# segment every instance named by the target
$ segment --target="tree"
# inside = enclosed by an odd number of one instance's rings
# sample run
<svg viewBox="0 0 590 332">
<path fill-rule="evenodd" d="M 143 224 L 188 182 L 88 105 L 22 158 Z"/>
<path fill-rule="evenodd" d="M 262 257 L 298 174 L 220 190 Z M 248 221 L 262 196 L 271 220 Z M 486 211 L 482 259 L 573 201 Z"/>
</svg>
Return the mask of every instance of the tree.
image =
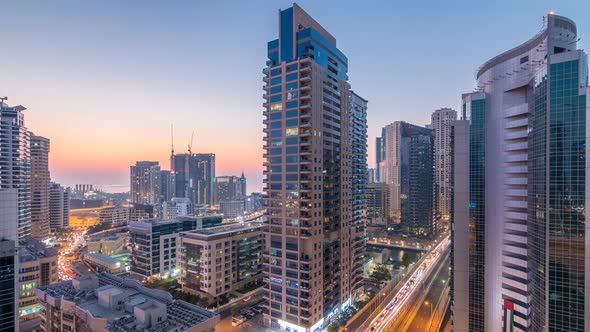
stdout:
<svg viewBox="0 0 590 332">
<path fill-rule="evenodd" d="M 373 271 L 370 275 L 370 278 L 375 280 L 379 282 L 387 281 L 392 279 L 391 273 L 388 268 L 382 265 L 378 265 Z"/>
<path fill-rule="evenodd" d="M 406 268 L 412 263 L 412 259 L 411 256 L 406 253 L 404 253 L 402 257 L 402 263 L 405 268 Z"/>
</svg>

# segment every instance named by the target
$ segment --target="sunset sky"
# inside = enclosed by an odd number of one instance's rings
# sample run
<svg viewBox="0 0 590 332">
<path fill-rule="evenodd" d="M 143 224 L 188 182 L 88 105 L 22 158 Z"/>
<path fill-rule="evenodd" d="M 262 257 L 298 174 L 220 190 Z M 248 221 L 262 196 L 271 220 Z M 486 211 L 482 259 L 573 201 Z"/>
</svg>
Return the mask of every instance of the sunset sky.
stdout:
<svg viewBox="0 0 590 332">
<path fill-rule="evenodd" d="M 262 71 L 266 58 L 266 42 L 277 37 L 277 9 L 291 6 L 292 1 L 36 1 L 3 2 L 0 62 L 0 96 L 9 96 L 8 105 L 23 104 L 26 108 L 26 125 L 34 133 L 51 139 L 50 167 L 53 180 L 70 186 L 76 183 L 129 186 L 129 166 L 137 160 L 158 160 L 164 170 L 169 168 L 170 124 L 174 123 L 174 143 L 176 152 L 184 152 L 194 131 L 193 152 L 215 152 L 217 175 L 240 174 L 243 169 L 249 182 L 249 191 L 260 191 L 262 186 Z M 374 139 L 384 125 L 400 119 L 423 126 L 429 122 L 430 112 L 441 107 L 459 107 L 461 93 L 471 91 L 474 85 L 474 71 L 486 60 L 528 39 L 541 29 L 543 15 L 552 10 L 577 22 L 581 49 L 590 44 L 590 1 L 483 1 L 474 6 L 474 1 L 303 1 L 297 2 L 336 37 L 338 46 L 348 57 L 350 81 L 354 91 L 369 100 L 369 166 L 374 164 Z"/>
</svg>

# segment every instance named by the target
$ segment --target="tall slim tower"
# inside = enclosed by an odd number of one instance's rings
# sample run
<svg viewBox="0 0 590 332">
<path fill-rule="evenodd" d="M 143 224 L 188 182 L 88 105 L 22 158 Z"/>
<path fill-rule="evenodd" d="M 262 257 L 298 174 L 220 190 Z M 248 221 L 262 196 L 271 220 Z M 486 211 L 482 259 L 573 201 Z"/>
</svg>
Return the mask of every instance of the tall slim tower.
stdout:
<svg viewBox="0 0 590 332">
<path fill-rule="evenodd" d="M 138 204 L 155 205 L 160 202 L 160 188 L 161 184 L 160 175 L 160 167 L 158 162 L 150 161 L 139 161 L 134 165 L 130 167 L 130 193 L 131 203 Z"/>
<path fill-rule="evenodd" d="M 362 255 L 364 243 L 357 238 L 362 229 L 363 217 L 354 214 L 361 210 L 363 202 L 351 204 L 354 197 L 353 188 L 362 188 L 366 177 L 366 158 L 351 163 L 353 156 L 366 156 L 366 130 L 363 126 L 366 120 L 366 101 L 351 94 L 347 73 L 347 58 L 336 46 L 336 39 L 295 3 L 291 8 L 279 11 L 279 38 L 268 43 L 268 67 L 264 69 L 265 94 L 264 147 L 267 204 L 266 217 L 269 225 L 265 233 L 264 270 L 267 280 L 265 322 L 274 327 L 288 328 L 298 331 L 314 331 L 323 325 L 324 319 L 338 312 L 351 303 L 358 288 L 357 264 Z M 353 103 L 358 110 L 350 111 Z"/>
<path fill-rule="evenodd" d="M 576 47 L 578 37 L 575 23 L 569 19 L 549 13 L 545 27 L 527 42 L 495 57 L 483 64 L 477 72 L 478 92 L 463 94 L 463 114 L 470 121 L 469 130 L 462 133 L 469 138 L 455 141 L 469 143 L 469 157 L 461 159 L 469 164 L 469 182 L 459 182 L 456 175 L 454 189 L 470 195 L 454 195 L 455 212 L 468 210 L 453 216 L 455 234 L 468 234 L 469 242 L 454 241 L 453 253 L 468 252 L 468 259 L 453 259 L 453 326 L 456 331 L 588 331 L 590 322 L 585 318 L 590 317 L 589 269 L 590 237 L 587 233 L 586 204 L 589 196 L 586 175 L 588 167 L 587 149 L 589 100 L 587 55 Z"/>
<path fill-rule="evenodd" d="M 442 108 L 433 112 L 431 116 L 431 122 L 430 126 L 434 133 L 434 154 L 435 176 L 434 189 L 438 204 L 438 210 L 441 214 L 443 219 L 448 220 L 449 216 L 450 193 L 451 185 L 450 181 L 451 161 L 450 147 L 451 133 L 451 126 L 457 119 L 457 112 L 450 108 Z"/>
<path fill-rule="evenodd" d="M 384 168 L 385 160 L 386 138 L 385 132 L 385 128 L 382 128 L 382 133 L 380 137 L 376 137 L 376 152 L 375 156 L 376 160 L 375 169 L 375 177 L 374 182 L 385 182 Z"/>
<path fill-rule="evenodd" d="M 0 99 L 0 152 L 0 166 L 0 189 L 8 189 L 15 188 L 18 192 L 17 200 L 18 204 L 17 221 L 18 219 L 18 232 L 19 238 L 23 238 L 31 233 L 31 164 L 30 141 L 30 134 L 25 125 L 23 111 L 27 109 L 22 106 L 18 106 L 10 107 Z"/>
<path fill-rule="evenodd" d="M 31 169 L 31 235 L 36 239 L 42 241 L 48 238 L 50 230 L 49 195 L 50 187 L 50 175 L 48 165 L 48 161 L 50 146 L 50 142 L 48 138 L 34 135 L 31 131 L 30 135 Z"/>
</svg>

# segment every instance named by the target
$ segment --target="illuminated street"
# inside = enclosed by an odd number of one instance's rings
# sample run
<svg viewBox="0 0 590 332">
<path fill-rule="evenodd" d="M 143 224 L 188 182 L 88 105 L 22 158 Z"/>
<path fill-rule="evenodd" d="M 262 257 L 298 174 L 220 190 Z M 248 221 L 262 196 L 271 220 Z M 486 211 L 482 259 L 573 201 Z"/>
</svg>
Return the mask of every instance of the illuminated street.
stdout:
<svg viewBox="0 0 590 332">
<path fill-rule="evenodd" d="M 414 271 L 411 276 L 407 279 L 393 299 L 387 305 L 371 322 L 370 327 L 370 331 L 386 331 L 390 324 L 395 320 L 402 309 L 406 309 L 407 305 L 412 305 L 408 301 L 417 292 L 422 291 L 422 281 L 430 275 L 441 260 L 444 255 L 440 255 L 448 248 L 450 241 L 448 235 L 429 253 L 430 257 L 426 257 Z"/>
<path fill-rule="evenodd" d="M 58 265 L 58 272 L 60 280 L 68 280 L 72 279 L 76 277 L 76 272 L 72 270 L 72 263 L 79 258 L 78 257 L 79 250 L 85 245 L 85 241 L 82 231 L 75 231 L 71 233 L 70 240 L 63 243 L 59 250 Z"/>
</svg>

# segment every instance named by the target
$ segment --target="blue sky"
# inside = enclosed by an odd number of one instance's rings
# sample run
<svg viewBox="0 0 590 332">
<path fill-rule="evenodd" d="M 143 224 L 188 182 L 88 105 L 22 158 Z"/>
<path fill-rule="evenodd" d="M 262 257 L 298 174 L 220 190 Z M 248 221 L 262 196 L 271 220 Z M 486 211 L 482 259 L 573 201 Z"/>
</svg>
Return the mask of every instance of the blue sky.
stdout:
<svg viewBox="0 0 590 332">
<path fill-rule="evenodd" d="M 291 6 L 291 1 L 59 1 L 43 2 L 26 0 L 3 3 L 0 62 L 0 95 L 9 95 L 9 103 L 26 105 L 27 126 L 37 134 L 49 137 L 52 143 L 50 162 L 53 178 L 64 183 L 128 184 L 128 167 L 136 160 L 159 160 L 164 168 L 169 167 L 170 123 L 174 122 L 176 151 L 185 151 L 192 131 L 196 132 L 193 151 L 217 153 L 217 174 L 239 174 L 243 168 L 250 181 L 250 189 L 259 190 L 261 186 L 262 154 L 262 72 L 266 57 L 266 42 L 277 37 L 277 9 Z M 474 71 L 487 59 L 525 41 L 541 29 L 543 15 L 552 10 L 577 22 L 581 49 L 590 43 L 590 1 L 333 1 L 299 1 L 300 5 L 336 37 L 338 46 L 349 58 L 349 76 L 353 89 L 369 101 L 369 166 L 374 163 L 373 143 L 382 126 L 401 119 L 420 125 L 427 123 L 431 112 L 440 107 L 459 107 L 461 93 L 471 91 L 474 86 Z"/>
</svg>

